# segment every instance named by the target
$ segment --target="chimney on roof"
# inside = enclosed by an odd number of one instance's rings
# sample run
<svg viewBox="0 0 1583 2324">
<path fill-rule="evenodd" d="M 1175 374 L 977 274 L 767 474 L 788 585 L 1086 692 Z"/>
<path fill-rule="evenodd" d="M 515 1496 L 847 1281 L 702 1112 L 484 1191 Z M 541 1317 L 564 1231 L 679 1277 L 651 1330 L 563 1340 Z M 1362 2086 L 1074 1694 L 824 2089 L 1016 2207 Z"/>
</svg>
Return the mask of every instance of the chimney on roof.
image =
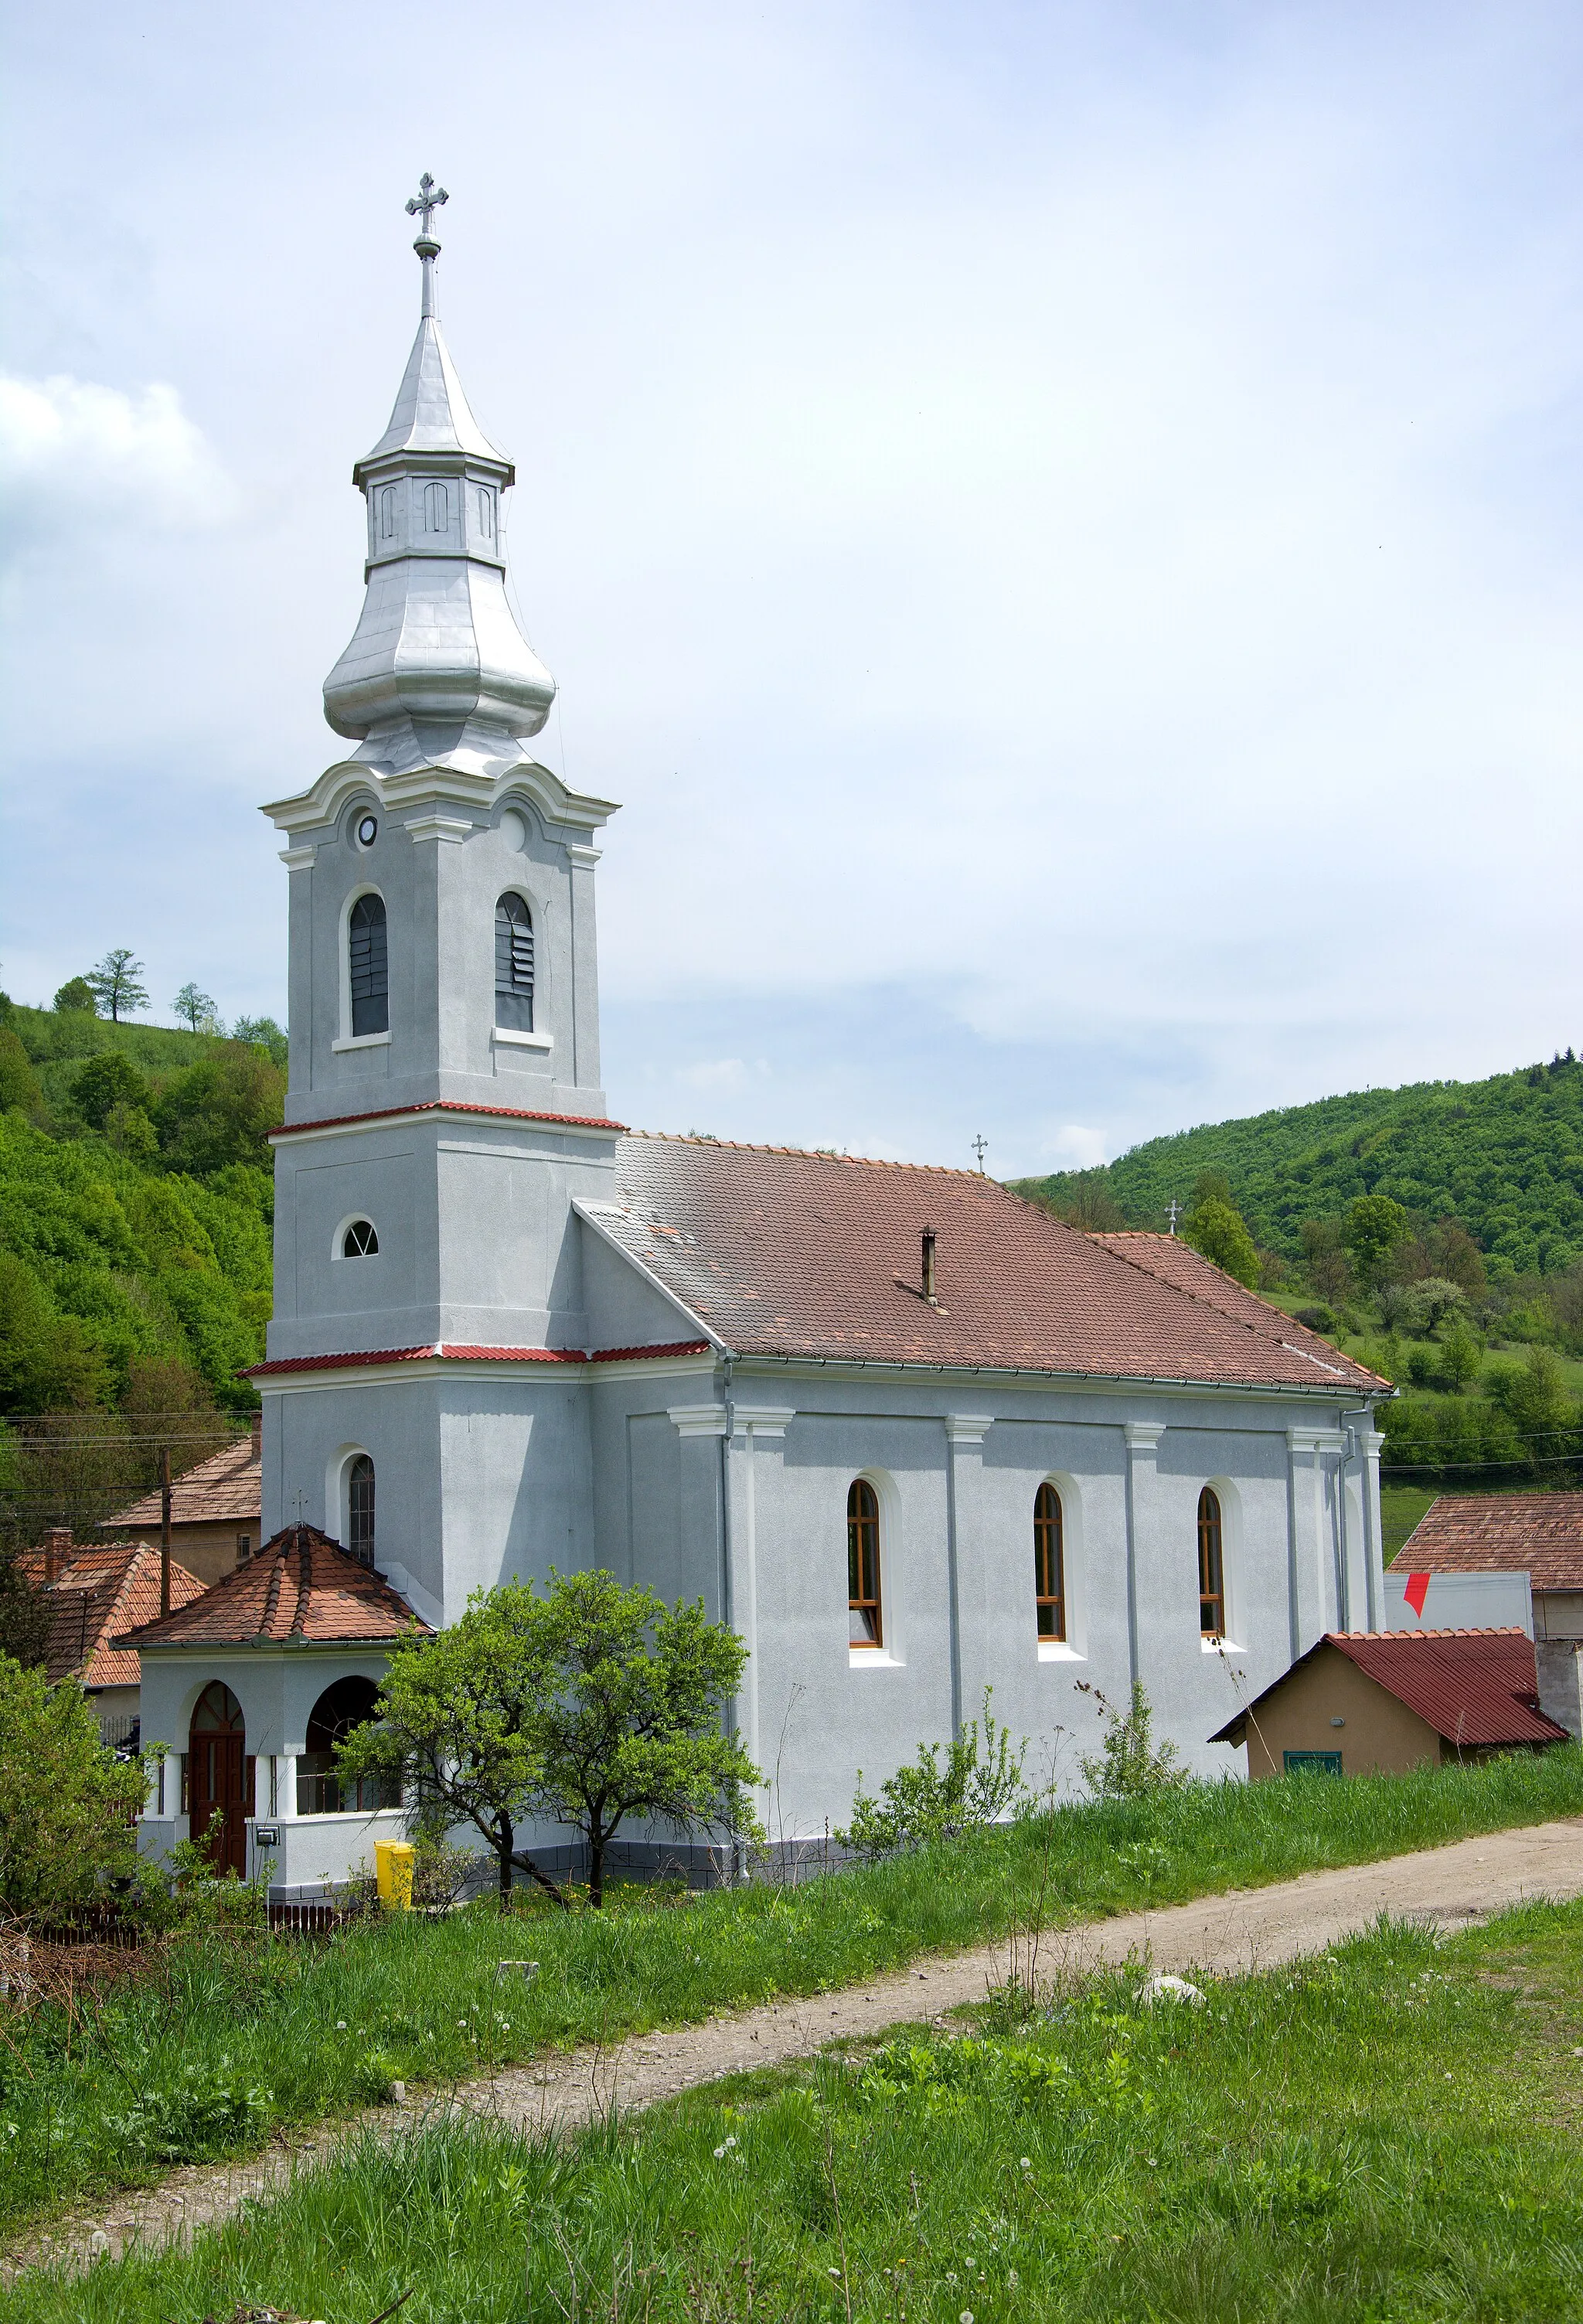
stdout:
<svg viewBox="0 0 1583 2324">
<path fill-rule="evenodd" d="M 262 1409 L 253 1414 L 250 1425 L 251 1449 L 250 1456 L 253 1462 L 262 1463 Z"/>
<path fill-rule="evenodd" d="M 921 1237 L 921 1270 L 923 1297 L 931 1305 L 936 1304 L 936 1235 L 934 1228 L 924 1228 Z"/>
<path fill-rule="evenodd" d="M 57 1526 L 47 1529 L 45 1543 L 44 1571 L 45 1587 L 51 1586 L 58 1582 L 70 1559 L 72 1545 L 72 1532 L 70 1526 Z"/>
</svg>

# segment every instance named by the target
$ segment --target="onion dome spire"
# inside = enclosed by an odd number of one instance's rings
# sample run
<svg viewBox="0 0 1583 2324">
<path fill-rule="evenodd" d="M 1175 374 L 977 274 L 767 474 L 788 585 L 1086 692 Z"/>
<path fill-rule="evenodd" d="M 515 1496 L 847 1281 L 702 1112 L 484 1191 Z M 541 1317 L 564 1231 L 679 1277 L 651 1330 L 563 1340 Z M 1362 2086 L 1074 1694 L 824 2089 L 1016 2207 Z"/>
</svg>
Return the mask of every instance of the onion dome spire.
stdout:
<svg viewBox="0 0 1583 2324">
<path fill-rule="evenodd" d="M 517 742 L 541 731 L 555 695 L 555 682 L 521 636 L 507 602 L 500 501 L 516 479 L 512 462 L 483 433 L 472 413 L 440 329 L 436 306 L 433 211 L 449 198 L 427 172 L 407 210 L 420 219 L 413 247 L 422 264 L 421 320 L 388 427 L 352 475 L 368 509 L 367 594 L 358 628 L 324 686 L 326 716 L 336 732 L 361 741 L 357 757 L 390 773 L 428 763 L 520 757 Z"/>
</svg>

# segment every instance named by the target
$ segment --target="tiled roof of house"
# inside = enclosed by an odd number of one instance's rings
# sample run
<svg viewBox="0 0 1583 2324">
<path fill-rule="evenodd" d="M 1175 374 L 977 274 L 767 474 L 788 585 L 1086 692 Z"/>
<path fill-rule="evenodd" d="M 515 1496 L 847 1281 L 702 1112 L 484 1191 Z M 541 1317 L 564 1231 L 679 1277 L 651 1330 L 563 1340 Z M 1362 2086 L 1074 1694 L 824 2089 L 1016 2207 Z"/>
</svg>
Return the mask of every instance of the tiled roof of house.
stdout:
<svg viewBox="0 0 1583 2324">
<path fill-rule="evenodd" d="M 1273 1322 L 1294 1342 L 1330 1354 L 1331 1360 L 1343 1364 L 1350 1360 L 1330 1342 L 1310 1331 L 1235 1279 L 1178 1237 L 1143 1231 L 1121 1231 L 1091 1234 L 1089 1239 L 1114 1251 L 1117 1255 L 1223 1310 L 1229 1316 L 1265 1328 Z"/>
<path fill-rule="evenodd" d="M 1443 1495 L 1437 1499 L 1391 1562 L 1395 1568 L 1411 1572 L 1468 1572 L 1508 1570 L 1529 1572 L 1535 1591 L 1583 1591 L 1583 1491 Z"/>
<path fill-rule="evenodd" d="M 1147 1253 L 1124 1253 L 1069 1227 L 989 1178 L 970 1173 L 697 1139 L 628 1134 L 617 1148 L 617 1204 L 581 1204 L 582 1213 L 659 1281 L 691 1315 L 737 1353 L 1380 1394 L 1389 1386 L 1199 1260 L 1192 1282 L 1177 1282 Z M 920 1234 L 935 1231 L 937 1305 L 920 1294 Z"/>
<path fill-rule="evenodd" d="M 249 1560 L 183 1608 L 127 1634 L 119 1643 L 136 1646 L 207 1646 L 329 1643 L 388 1643 L 416 1627 L 427 1628 L 380 1573 L 364 1565 L 318 1528 L 303 1523 L 284 1528 Z"/>
<path fill-rule="evenodd" d="M 260 1521 L 262 1502 L 260 1454 L 257 1441 L 249 1435 L 222 1448 L 173 1480 L 171 1488 L 171 1525 L 251 1523 L 256 1530 Z M 157 1489 L 101 1524 L 103 1531 L 157 1527 L 161 1522 L 161 1495 Z"/>
<path fill-rule="evenodd" d="M 51 1618 L 43 1666 L 50 1682 L 75 1674 L 86 1687 L 140 1684 L 139 1655 L 110 1643 L 123 1631 L 159 1616 L 161 1564 L 158 1550 L 141 1544 L 67 1548 L 66 1562 L 53 1582 L 45 1582 L 45 1553 L 31 1550 L 18 1561 L 28 1579 L 47 1596 Z M 204 1583 L 173 1559 L 170 1567 L 170 1597 L 173 1610 L 203 1594 Z"/>
<path fill-rule="evenodd" d="M 1327 1634 L 1279 1680 L 1214 1736 L 1212 1741 L 1241 1741 L 1247 1719 L 1298 1670 L 1328 1646 L 1344 1655 L 1374 1681 L 1413 1711 L 1447 1741 L 1468 1748 L 1567 1741 L 1567 1731 L 1540 1711 L 1534 1643 L 1521 1628 Z"/>
</svg>

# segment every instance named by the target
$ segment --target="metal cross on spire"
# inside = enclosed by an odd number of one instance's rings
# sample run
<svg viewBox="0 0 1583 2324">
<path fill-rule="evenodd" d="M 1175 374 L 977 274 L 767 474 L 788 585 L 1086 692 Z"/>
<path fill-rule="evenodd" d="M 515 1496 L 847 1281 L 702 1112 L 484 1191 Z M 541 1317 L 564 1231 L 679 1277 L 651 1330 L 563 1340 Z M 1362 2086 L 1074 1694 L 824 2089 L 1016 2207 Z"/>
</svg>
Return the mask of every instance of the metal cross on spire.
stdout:
<svg viewBox="0 0 1583 2324">
<path fill-rule="evenodd" d="M 435 209 L 447 201 L 448 194 L 443 187 L 437 187 L 432 174 L 425 171 L 420 179 L 419 194 L 406 202 L 408 215 L 419 217 L 420 230 L 413 246 L 422 263 L 422 288 L 421 316 L 427 318 L 436 315 L 434 263 L 441 248 L 432 233 L 432 215 Z"/>
<path fill-rule="evenodd" d="M 423 239 L 431 239 L 431 218 L 433 211 L 448 200 L 447 190 L 442 188 L 437 189 L 432 174 L 426 171 L 420 178 L 419 194 L 408 200 L 405 207 L 409 216 L 420 215 L 420 235 Z"/>
<path fill-rule="evenodd" d="M 988 1149 L 988 1142 L 980 1132 L 971 1143 L 977 1157 L 978 1175 L 984 1175 L 984 1156 Z"/>
</svg>

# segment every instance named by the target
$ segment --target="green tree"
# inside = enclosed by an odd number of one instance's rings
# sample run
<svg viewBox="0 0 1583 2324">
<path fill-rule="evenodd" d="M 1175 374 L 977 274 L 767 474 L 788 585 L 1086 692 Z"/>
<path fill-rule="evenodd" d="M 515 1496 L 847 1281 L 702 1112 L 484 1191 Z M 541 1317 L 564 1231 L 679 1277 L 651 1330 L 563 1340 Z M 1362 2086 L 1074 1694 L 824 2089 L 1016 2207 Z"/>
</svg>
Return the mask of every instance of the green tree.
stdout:
<svg viewBox="0 0 1583 2324">
<path fill-rule="evenodd" d="M 94 991 L 86 977 L 71 978 L 56 991 L 52 1006 L 57 1012 L 81 1012 L 96 1015 L 97 1006 Z"/>
<path fill-rule="evenodd" d="M 1402 1205 L 1385 1194 L 1370 1194 L 1356 1197 L 1346 1213 L 1342 1238 L 1358 1277 L 1367 1288 L 1378 1282 L 1394 1250 L 1410 1235 L 1408 1216 Z"/>
<path fill-rule="evenodd" d="M 1506 1413 L 1520 1437 L 1528 1440 L 1525 1448 L 1532 1459 L 1542 1460 L 1563 1450 L 1556 1434 L 1577 1426 L 1578 1417 L 1560 1362 L 1552 1349 L 1535 1344 L 1529 1349 L 1525 1361 L 1491 1369 L 1487 1382 L 1491 1398 Z"/>
<path fill-rule="evenodd" d="M 267 1134 L 281 1122 L 286 1088 L 285 1076 L 262 1050 L 233 1040 L 218 1053 L 172 1076 L 151 1111 L 170 1167 L 203 1176 L 237 1161 L 254 1164 L 268 1160 Z"/>
<path fill-rule="evenodd" d="M 1466 1323 L 1458 1317 L 1443 1332 L 1440 1354 L 1440 1376 L 1444 1387 L 1455 1393 L 1462 1392 L 1478 1371 L 1481 1352 L 1478 1342 Z"/>
<path fill-rule="evenodd" d="M 1194 1205 L 1183 1223 L 1183 1235 L 1189 1245 L 1247 1288 L 1256 1287 L 1260 1272 L 1258 1253 L 1245 1222 L 1231 1204 L 1214 1194 Z"/>
<path fill-rule="evenodd" d="M 272 1018 L 266 1015 L 258 1017 L 241 1017 L 236 1019 L 232 1029 L 232 1039 L 266 1049 L 273 1064 L 283 1071 L 287 1067 L 289 1056 L 289 1037 L 286 1029 Z"/>
<path fill-rule="evenodd" d="M 116 947 L 108 952 L 85 980 L 101 1010 L 107 1010 L 113 1022 L 148 1005 L 148 992 L 141 982 L 144 964 L 135 959 L 128 947 Z"/>
<path fill-rule="evenodd" d="M 76 1317 L 57 1314 L 31 1268 L 19 1255 L 0 1249 L 0 1411 L 28 1414 L 96 1404 L 108 1393 L 109 1377 L 106 1360 Z"/>
<path fill-rule="evenodd" d="M 626 1588 L 606 1572 L 552 1575 L 546 1595 L 516 1582 L 474 1596 L 457 1624 L 432 1637 L 417 1633 L 394 1646 L 373 1719 L 337 1749 L 344 1780 L 402 1780 L 420 1831 L 470 1821 L 494 1853 L 502 1903 L 517 1868 L 564 1903 L 564 1891 L 515 1840 L 515 1822 L 530 1817 L 577 1830 L 588 1848 L 590 1902 L 603 1903 L 607 1848 L 624 1819 L 637 1815 L 733 1839 L 756 1831 L 748 1793 L 759 1778 L 736 1738 L 722 1731 L 722 1707 L 739 1682 L 746 1651 L 732 1631 L 707 1620 L 701 1603 L 669 1609 L 649 1590 Z"/>
<path fill-rule="evenodd" d="M 50 1686 L 40 1670 L 23 1668 L 9 1657 L 0 1657 L 0 1901 L 17 1913 L 50 1912 L 92 1901 L 107 1888 L 137 1881 L 140 1870 L 134 1819 L 143 1805 L 149 1776 L 141 1758 L 123 1761 L 103 1748 L 95 1714 L 80 1686 L 69 1680 Z"/>
<path fill-rule="evenodd" d="M 216 1005 L 213 999 L 189 981 L 180 990 L 171 1003 L 174 1013 L 194 1031 L 216 1033 L 221 1029 Z"/>
<path fill-rule="evenodd" d="M 41 1105 L 41 1093 L 38 1080 L 22 1041 L 14 1031 L 7 1027 L 0 1029 L 0 1111 L 16 1106 L 30 1113 Z"/>
<path fill-rule="evenodd" d="M 1345 1300 L 1351 1290 L 1350 1272 L 1342 1239 L 1342 1222 L 1337 1218 L 1314 1218 L 1302 1221 L 1300 1231 L 1306 1271 L 1312 1287 L 1325 1299 L 1338 1304 Z"/>
<path fill-rule="evenodd" d="M 123 1106 L 147 1111 L 152 1096 L 146 1081 L 121 1052 L 108 1049 L 92 1057 L 77 1071 L 69 1083 L 70 1098 L 79 1114 L 95 1129 L 102 1131 L 112 1111 Z"/>
</svg>

